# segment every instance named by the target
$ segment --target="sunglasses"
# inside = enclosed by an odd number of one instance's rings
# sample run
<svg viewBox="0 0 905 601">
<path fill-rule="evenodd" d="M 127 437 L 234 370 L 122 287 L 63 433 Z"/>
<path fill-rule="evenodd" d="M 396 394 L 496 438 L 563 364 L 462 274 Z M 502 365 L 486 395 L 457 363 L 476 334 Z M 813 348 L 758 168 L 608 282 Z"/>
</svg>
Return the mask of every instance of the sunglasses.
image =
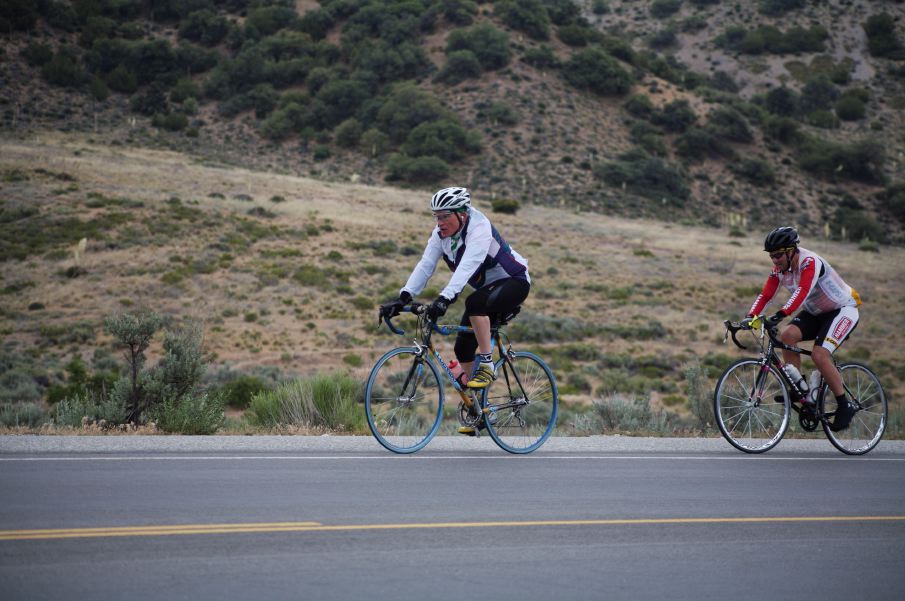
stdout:
<svg viewBox="0 0 905 601">
<path fill-rule="evenodd" d="M 781 251 L 777 252 L 769 253 L 769 257 L 774 260 L 778 260 L 786 255 L 786 251 Z"/>
<path fill-rule="evenodd" d="M 441 221 L 447 219 L 455 213 L 451 212 L 447 211 L 448 212 L 433 213 L 433 216 L 436 221 Z"/>
</svg>

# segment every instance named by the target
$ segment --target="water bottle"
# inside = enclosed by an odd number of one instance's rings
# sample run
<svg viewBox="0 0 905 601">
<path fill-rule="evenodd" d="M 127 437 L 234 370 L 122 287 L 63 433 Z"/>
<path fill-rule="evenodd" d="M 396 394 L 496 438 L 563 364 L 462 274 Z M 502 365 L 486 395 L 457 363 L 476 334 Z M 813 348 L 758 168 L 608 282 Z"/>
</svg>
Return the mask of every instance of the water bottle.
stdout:
<svg viewBox="0 0 905 601">
<path fill-rule="evenodd" d="M 462 368 L 460 364 L 453 358 L 448 365 L 450 370 L 452 373 L 456 382 L 462 384 L 460 377 L 464 373 Z"/>
<path fill-rule="evenodd" d="M 809 379 L 810 394 L 809 398 L 811 402 L 816 404 L 817 398 L 819 392 L 821 381 L 822 376 L 820 372 L 816 369 L 811 372 Z"/>
<path fill-rule="evenodd" d="M 808 384 L 795 366 L 787 363 L 782 368 L 791 381 L 802 395 L 802 396 L 806 396 L 808 392 Z"/>
</svg>

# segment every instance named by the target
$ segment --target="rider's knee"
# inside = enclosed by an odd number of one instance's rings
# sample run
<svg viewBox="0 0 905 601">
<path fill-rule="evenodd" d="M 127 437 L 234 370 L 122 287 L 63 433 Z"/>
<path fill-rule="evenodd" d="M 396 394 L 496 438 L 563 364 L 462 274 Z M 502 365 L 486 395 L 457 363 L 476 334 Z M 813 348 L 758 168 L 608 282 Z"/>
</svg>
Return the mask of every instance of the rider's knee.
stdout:
<svg viewBox="0 0 905 601">
<path fill-rule="evenodd" d="M 788 327 L 782 331 L 780 335 L 780 340 L 784 343 L 788 345 L 794 345 L 801 341 L 801 336 L 798 328 Z"/>
</svg>

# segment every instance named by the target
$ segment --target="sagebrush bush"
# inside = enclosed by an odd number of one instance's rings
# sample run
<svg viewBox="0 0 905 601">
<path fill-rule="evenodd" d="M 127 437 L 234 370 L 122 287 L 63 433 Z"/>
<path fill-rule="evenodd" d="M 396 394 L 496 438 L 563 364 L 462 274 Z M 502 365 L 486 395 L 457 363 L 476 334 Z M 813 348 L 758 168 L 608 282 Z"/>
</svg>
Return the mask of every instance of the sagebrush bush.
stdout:
<svg viewBox="0 0 905 601">
<path fill-rule="evenodd" d="M 647 398 L 631 398 L 616 394 L 612 394 L 606 397 L 593 400 L 593 406 L 604 427 L 604 430 L 630 432 L 666 432 L 668 424 L 667 416 L 664 410 L 653 411 Z"/>
<path fill-rule="evenodd" d="M 218 395 L 210 395 L 204 392 L 177 396 L 168 396 L 154 406 L 149 413 L 151 418 L 156 424 L 157 428 L 165 432 L 192 435 L 203 435 L 214 434 L 224 423 L 223 399 Z"/>
<path fill-rule="evenodd" d="M 360 401 L 362 397 L 362 382 L 344 373 L 334 373 L 292 380 L 284 383 L 271 390 L 263 391 L 253 396 L 250 407 L 250 413 L 253 423 L 265 427 L 274 427 L 284 425 L 298 425 L 310 427 L 325 427 L 333 430 L 358 431 L 364 427 L 364 414 Z"/>
<path fill-rule="evenodd" d="M 0 425 L 8 427 L 24 427 L 31 428 L 38 427 L 46 421 L 47 416 L 45 411 L 38 403 L 30 402 L 24 403 L 8 403 L 0 405 Z"/>
<path fill-rule="evenodd" d="M 567 82 L 579 89 L 585 89 L 602 96 L 616 96 L 625 94 L 630 90 L 633 80 L 631 73 L 621 67 L 617 60 L 602 50 L 595 47 L 575 53 L 563 66 L 562 73 Z"/>
<path fill-rule="evenodd" d="M 520 207 L 519 201 L 514 199 L 507 199 L 502 198 L 498 199 L 494 199 L 491 203 L 492 211 L 496 213 L 516 214 Z"/>
<path fill-rule="evenodd" d="M 699 425 L 704 432 L 708 431 L 712 426 L 714 419 L 711 390 L 706 371 L 698 361 L 692 361 L 683 366 L 683 372 L 685 377 L 688 408 L 697 420 Z"/>
</svg>

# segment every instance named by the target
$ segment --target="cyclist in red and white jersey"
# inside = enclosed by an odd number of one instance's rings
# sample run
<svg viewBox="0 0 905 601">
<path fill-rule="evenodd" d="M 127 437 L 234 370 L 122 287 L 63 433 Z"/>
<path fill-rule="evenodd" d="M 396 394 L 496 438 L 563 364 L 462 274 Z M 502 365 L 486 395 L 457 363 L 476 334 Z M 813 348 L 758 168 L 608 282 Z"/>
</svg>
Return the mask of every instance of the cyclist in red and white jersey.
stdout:
<svg viewBox="0 0 905 601">
<path fill-rule="evenodd" d="M 832 426 L 835 431 L 847 429 L 854 413 L 846 398 L 841 376 L 832 359 L 832 354 L 848 337 L 858 324 L 861 301 L 858 293 L 843 280 L 827 261 L 812 251 L 799 247 L 800 237 L 793 227 L 780 227 L 770 232 L 765 239 L 764 248 L 773 263 L 773 269 L 749 311 L 745 321 L 750 322 L 753 317 L 761 314 L 781 285 L 791 292 L 790 299 L 775 313 L 764 320 L 768 326 L 774 326 L 797 311 L 801 310 L 781 333 L 780 338 L 785 344 L 793 346 L 804 340 L 814 340 L 812 359 L 838 401 L 838 407 Z M 801 355 L 783 350 L 783 360 L 800 370 Z"/>
</svg>

